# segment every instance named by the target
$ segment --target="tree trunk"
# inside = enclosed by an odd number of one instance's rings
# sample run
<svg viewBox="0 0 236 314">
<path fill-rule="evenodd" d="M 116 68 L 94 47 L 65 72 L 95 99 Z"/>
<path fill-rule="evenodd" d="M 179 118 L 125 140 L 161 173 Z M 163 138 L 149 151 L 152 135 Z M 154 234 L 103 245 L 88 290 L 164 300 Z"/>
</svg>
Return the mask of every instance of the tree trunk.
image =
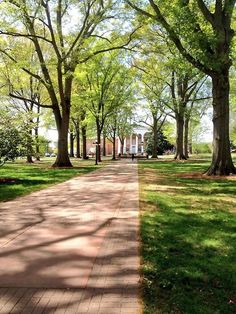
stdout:
<svg viewBox="0 0 236 314">
<path fill-rule="evenodd" d="M 176 114 L 176 150 L 175 159 L 182 160 L 186 160 L 186 158 L 183 151 L 183 141 L 184 123 L 184 119 L 182 115 L 178 114 Z"/>
<path fill-rule="evenodd" d="M 209 168 L 206 172 L 207 175 L 228 175 L 232 173 L 234 174 L 236 173 L 236 169 L 233 164 L 230 150 L 229 129 L 229 92 L 230 88 L 229 83 L 229 70 L 225 68 L 225 71 L 223 71 L 219 74 L 212 75 L 212 83 L 213 105 L 213 153 L 212 160 L 211 164 Z"/>
<path fill-rule="evenodd" d="M 87 134 L 87 128 L 86 126 L 82 126 L 81 130 L 82 134 L 82 157 L 83 159 L 87 159 L 87 137 L 86 132 Z"/>
<path fill-rule="evenodd" d="M 120 142 L 121 146 L 120 149 L 121 151 L 120 152 L 122 156 L 124 153 L 124 140 L 125 140 L 123 137 L 121 140 L 120 138 Z"/>
<path fill-rule="evenodd" d="M 98 157 L 98 162 L 101 162 L 101 133 L 102 131 L 100 127 L 99 120 L 99 119 L 96 120 L 97 136 L 97 150 L 98 154 L 97 159 Z"/>
<path fill-rule="evenodd" d="M 32 157 L 33 153 L 32 132 L 32 127 L 31 127 L 33 123 L 33 121 L 30 121 L 28 126 L 29 128 L 27 136 L 27 144 L 26 142 L 27 148 L 27 163 L 33 163 L 33 159 Z"/>
<path fill-rule="evenodd" d="M 189 131 L 189 145 L 188 143 L 189 147 L 189 154 L 192 155 L 193 153 L 192 137 L 193 136 L 192 133 L 192 126 L 190 121 L 189 124 L 190 122 Z"/>
<path fill-rule="evenodd" d="M 72 130 L 70 130 L 70 157 L 74 157 L 74 135 Z"/>
<path fill-rule="evenodd" d="M 189 158 L 189 117 L 187 117 L 185 118 L 184 129 L 184 156 L 187 158 Z"/>
<path fill-rule="evenodd" d="M 35 157 L 37 161 L 40 161 L 40 149 L 39 145 L 38 130 L 38 117 L 37 119 L 37 124 L 35 128 Z"/>
<path fill-rule="evenodd" d="M 116 158 L 116 132 L 114 129 L 113 134 L 113 143 L 112 141 L 113 149 L 112 160 L 115 160 Z"/>
<path fill-rule="evenodd" d="M 157 120 L 155 116 L 153 118 L 153 145 L 152 158 L 156 158 L 158 157 L 157 154 Z"/>
<path fill-rule="evenodd" d="M 101 162 L 101 133 L 100 128 L 97 128 L 97 149 L 98 157 L 97 155 L 98 161 L 99 162 Z"/>
<path fill-rule="evenodd" d="M 193 154 L 192 141 L 190 138 L 189 145 L 189 154 L 193 155 L 191 154 Z"/>
<path fill-rule="evenodd" d="M 35 133 L 35 157 L 37 161 L 40 161 L 40 153 L 39 138 L 38 139 L 39 132 L 39 128 L 40 116 L 39 118 L 40 112 L 40 106 L 37 106 L 37 116 L 36 120 Z"/>
<path fill-rule="evenodd" d="M 57 126 L 58 134 L 58 151 L 56 160 L 52 167 L 73 167 L 70 161 L 68 151 L 68 140 L 69 120 L 70 116 L 69 109 L 65 110 L 63 110 L 62 115 L 63 116 L 60 115 L 59 108 L 54 109 L 54 114 Z"/>
<path fill-rule="evenodd" d="M 76 154 L 77 158 L 80 158 L 81 157 L 80 146 L 80 130 L 78 126 L 76 129 Z"/>
<path fill-rule="evenodd" d="M 106 135 L 104 131 L 103 133 L 103 155 L 105 158 L 106 154 Z"/>
</svg>

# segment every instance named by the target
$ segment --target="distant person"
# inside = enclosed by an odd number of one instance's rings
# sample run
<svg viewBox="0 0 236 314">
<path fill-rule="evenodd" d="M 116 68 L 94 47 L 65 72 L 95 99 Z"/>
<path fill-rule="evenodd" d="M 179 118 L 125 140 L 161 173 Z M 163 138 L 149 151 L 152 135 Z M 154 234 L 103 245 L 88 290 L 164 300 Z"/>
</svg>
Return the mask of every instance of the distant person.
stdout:
<svg viewBox="0 0 236 314">
<path fill-rule="evenodd" d="M 134 155 L 133 152 L 131 156 L 133 162 L 134 159 Z"/>
</svg>

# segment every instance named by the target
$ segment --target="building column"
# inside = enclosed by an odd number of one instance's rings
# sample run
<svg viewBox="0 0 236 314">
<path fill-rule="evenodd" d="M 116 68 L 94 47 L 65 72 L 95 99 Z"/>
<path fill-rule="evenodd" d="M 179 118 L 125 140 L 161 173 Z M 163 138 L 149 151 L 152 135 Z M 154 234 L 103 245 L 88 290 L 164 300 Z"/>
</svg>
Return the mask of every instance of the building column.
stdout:
<svg viewBox="0 0 236 314">
<path fill-rule="evenodd" d="M 138 154 L 138 135 L 136 135 L 136 154 Z"/>
</svg>

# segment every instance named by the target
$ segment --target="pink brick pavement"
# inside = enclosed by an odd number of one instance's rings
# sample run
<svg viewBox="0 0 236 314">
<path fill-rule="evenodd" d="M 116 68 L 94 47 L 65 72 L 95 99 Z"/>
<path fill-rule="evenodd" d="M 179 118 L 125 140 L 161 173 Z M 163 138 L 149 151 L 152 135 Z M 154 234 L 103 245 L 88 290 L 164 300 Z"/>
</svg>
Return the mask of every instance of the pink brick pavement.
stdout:
<svg viewBox="0 0 236 314">
<path fill-rule="evenodd" d="M 66 182 L 12 201 L 0 204 L 0 313 L 49 313 L 130 314 L 142 313 L 142 308 L 139 293 L 139 264 L 140 266 L 138 235 L 139 230 L 138 209 L 138 186 L 137 163 L 125 160 L 110 164 L 90 174 L 72 179 Z"/>
</svg>

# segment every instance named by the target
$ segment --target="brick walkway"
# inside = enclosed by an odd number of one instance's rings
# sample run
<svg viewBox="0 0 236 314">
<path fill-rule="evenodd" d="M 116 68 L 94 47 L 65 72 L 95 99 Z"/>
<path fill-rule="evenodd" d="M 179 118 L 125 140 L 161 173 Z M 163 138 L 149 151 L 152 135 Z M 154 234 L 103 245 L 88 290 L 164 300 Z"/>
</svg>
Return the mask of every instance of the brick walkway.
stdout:
<svg viewBox="0 0 236 314">
<path fill-rule="evenodd" d="M 138 220 L 138 190 L 137 163 L 123 160 L 89 174 L 66 182 L 12 201 L 0 204 L 0 313 L 69 313 L 131 314 L 141 313 L 142 309 L 139 297 L 139 283 Z"/>
</svg>

